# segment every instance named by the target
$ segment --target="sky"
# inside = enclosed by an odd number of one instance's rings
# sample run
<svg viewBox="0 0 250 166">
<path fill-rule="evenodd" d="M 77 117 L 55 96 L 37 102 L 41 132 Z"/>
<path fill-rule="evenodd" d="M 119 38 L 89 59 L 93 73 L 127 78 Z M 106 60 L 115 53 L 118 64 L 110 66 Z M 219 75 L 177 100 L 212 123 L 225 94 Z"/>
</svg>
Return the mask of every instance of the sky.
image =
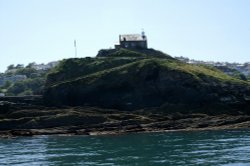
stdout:
<svg viewBox="0 0 250 166">
<path fill-rule="evenodd" d="M 44 63 L 74 57 L 74 39 L 77 43 L 77 57 L 94 57 L 100 49 L 113 48 L 115 43 L 117 43 L 119 34 L 132 34 L 141 33 L 143 28 L 148 39 L 148 47 L 160 50 L 172 56 L 183 56 L 192 59 L 208 61 L 233 62 L 240 62 L 238 63 L 250 62 L 250 0 L 19 0 L 0 0 L 0 72 L 4 72 L 9 64 L 22 64 L 26 65 L 31 62 Z"/>
</svg>

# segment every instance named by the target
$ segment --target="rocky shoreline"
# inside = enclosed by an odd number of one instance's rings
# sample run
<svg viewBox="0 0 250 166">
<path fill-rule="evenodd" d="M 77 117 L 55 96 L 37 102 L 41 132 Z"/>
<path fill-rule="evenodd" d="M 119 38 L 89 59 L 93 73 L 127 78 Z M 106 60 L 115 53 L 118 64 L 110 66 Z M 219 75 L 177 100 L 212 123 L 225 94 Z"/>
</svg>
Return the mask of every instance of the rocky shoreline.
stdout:
<svg viewBox="0 0 250 166">
<path fill-rule="evenodd" d="M 169 55 L 153 49 L 138 49 L 132 50 L 124 48 L 112 50 L 103 50 L 94 58 L 74 58 L 62 60 L 59 65 L 48 73 L 42 94 L 42 96 L 0 97 L 0 135 L 9 137 L 16 136 L 24 136 L 58 134 L 83 135 L 120 134 L 124 133 L 174 131 L 230 129 L 250 128 L 250 82 L 236 77 L 232 77 L 211 66 L 188 64 L 173 58 Z"/>
<path fill-rule="evenodd" d="M 13 109 L 1 114 L 0 127 L 0 137 L 4 137 L 6 138 L 18 136 L 52 135 L 56 134 L 71 135 L 93 135 L 116 134 L 136 133 L 143 132 L 155 132 L 178 131 L 208 130 L 231 129 L 241 129 L 250 127 L 250 116 L 243 114 L 232 115 L 228 114 L 211 115 L 199 113 L 193 113 L 185 114 L 176 112 L 171 114 L 169 113 L 159 112 L 156 108 L 132 111 L 123 111 L 112 109 L 106 109 L 95 107 L 67 107 L 57 108 L 37 106 L 26 106 Z"/>
</svg>

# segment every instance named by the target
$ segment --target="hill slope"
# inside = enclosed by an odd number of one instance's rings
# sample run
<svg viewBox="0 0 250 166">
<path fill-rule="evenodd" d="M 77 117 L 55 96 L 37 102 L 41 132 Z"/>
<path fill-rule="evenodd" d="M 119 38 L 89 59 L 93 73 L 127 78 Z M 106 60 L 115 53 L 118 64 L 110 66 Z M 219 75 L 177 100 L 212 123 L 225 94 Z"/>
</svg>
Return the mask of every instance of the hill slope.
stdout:
<svg viewBox="0 0 250 166">
<path fill-rule="evenodd" d="M 168 112 L 178 109 L 178 111 L 207 111 L 211 112 L 222 111 L 247 111 L 249 107 L 250 86 L 249 83 L 231 77 L 212 67 L 192 65 L 181 62 L 167 55 L 155 50 L 139 51 L 138 52 L 122 49 L 120 50 L 101 53 L 95 58 L 72 59 L 64 60 L 52 73 L 48 75 L 44 97 L 47 104 L 52 105 L 68 105 L 72 106 L 83 105 L 88 105 L 111 108 L 130 110 L 152 107 L 158 107 L 162 110 Z"/>
</svg>

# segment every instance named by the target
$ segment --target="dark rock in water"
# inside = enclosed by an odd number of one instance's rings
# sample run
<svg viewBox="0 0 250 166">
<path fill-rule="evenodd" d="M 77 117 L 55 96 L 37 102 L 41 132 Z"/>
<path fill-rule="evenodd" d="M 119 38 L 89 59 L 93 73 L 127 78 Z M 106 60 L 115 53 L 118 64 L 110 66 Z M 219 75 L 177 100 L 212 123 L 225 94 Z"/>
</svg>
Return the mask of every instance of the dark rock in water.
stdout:
<svg viewBox="0 0 250 166">
<path fill-rule="evenodd" d="M 10 134 L 11 132 L 11 135 L 16 136 L 32 136 L 33 135 L 31 131 L 29 130 L 11 130 Z"/>
</svg>

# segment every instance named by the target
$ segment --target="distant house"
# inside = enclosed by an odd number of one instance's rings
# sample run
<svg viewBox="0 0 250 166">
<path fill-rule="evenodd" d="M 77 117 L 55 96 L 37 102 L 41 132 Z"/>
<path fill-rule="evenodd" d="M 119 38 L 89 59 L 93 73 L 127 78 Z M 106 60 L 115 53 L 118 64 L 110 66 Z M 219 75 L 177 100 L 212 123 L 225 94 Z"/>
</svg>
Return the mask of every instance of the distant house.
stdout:
<svg viewBox="0 0 250 166">
<path fill-rule="evenodd" d="M 51 62 L 47 64 L 35 64 L 37 63 L 32 64 L 32 66 L 31 67 L 37 70 L 48 70 L 58 65 L 60 63 L 57 61 L 53 61 L 55 62 Z"/>
<path fill-rule="evenodd" d="M 119 35 L 119 44 L 115 45 L 116 50 L 117 49 L 120 48 L 137 49 L 147 49 L 147 38 L 144 32 L 140 33 L 142 34 L 133 34 Z"/>
</svg>

